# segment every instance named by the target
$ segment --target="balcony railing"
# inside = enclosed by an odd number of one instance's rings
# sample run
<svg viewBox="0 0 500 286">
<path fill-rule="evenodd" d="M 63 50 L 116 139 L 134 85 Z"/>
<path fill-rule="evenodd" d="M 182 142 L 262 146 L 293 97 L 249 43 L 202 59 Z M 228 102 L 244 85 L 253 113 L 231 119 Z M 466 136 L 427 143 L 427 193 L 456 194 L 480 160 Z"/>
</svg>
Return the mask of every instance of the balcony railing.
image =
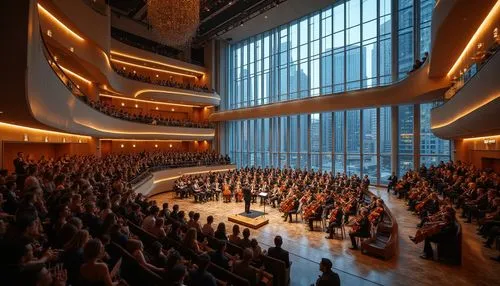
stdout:
<svg viewBox="0 0 500 286">
<path fill-rule="evenodd" d="M 193 122 L 173 120 L 168 119 L 168 120 L 162 118 L 158 120 L 150 116 L 138 117 L 134 115 L 129 117 L 124 115 L 120 110 L 115 110 L 110 106 L 102 105 L 100 102 L 92 101 L 88 95 L 83 92 L 79 85 L 72 81 L 70 77 L 66 73 L 57 62 L 49 50 L 42 35 L 41 40 L 43 44 L 43 50 L 45 57 L 52 69 L 61 81 L 73 95 L 91 108 L 105 115 L 113 117 L 122 120 L 145 124 L 177 127 L 194 128 L 208 128 L 212 129 L 215 128 L 215 124 L 207 122 Z"/>
</svg>

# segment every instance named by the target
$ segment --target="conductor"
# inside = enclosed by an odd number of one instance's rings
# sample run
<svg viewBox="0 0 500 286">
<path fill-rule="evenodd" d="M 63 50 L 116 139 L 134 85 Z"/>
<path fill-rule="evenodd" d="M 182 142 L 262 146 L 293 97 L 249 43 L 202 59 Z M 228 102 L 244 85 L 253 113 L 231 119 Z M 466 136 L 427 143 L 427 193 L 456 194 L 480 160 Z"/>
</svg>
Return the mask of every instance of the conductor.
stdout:
<svg viewBox="0 0 500 286">
<path fill-rule="evenodd" d="M 243 194 L 245 205 L 245 213 L 249 214 L 250 212 L 250 207 L 252 196 L 250 188 L 247 186 L 246 185 L 243 189 Z"/>
</svg>

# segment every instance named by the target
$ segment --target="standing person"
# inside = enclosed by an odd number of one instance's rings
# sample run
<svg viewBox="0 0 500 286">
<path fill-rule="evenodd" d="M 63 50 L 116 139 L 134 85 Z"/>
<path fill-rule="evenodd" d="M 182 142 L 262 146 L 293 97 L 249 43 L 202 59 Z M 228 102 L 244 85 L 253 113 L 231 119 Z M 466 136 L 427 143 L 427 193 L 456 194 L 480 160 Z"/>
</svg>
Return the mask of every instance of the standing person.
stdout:
<svg viewBox="0 0 500 286">
<path fill-rule="evenodd" d="M 249 214 L 250 212 L 250 206 L 252 197 L 251 192 L 251 190 L 247 187 L 245 186 L 243 189 L 243 193 L 245 205 L 245 213 Z"/>
<path fill-rule="evenodd" d="M 392 189 L 394 189 L 397 183 L 398 179 L 398 178 L 395 173 L 396 172 L 392 172 L 392 174 L 388 179 L 389 182 L 387 188 L 387 192 L 388 192 Z"/>
<path fill-rule="evenodd" d="M 340 279 L 338 274 L 332 271 L 332 263 L 329 259 L 323 258 L 322 257 L 320 264 L 320 270 L 322 274 L 317 280 L 315 285 L 318 286 L 340 286 Z"/>
<path fill-rule="evenodd" d="M 16 178 L 16 183 L 20 190 L 24 190 L 24 183 L 26 176 L 26 169 L 28 165 L 25 161 L 24 158 L 24 153 L 22 152 L 17 152 L 17 157 L 13 162 L 15 168 Z"/>
</svg>

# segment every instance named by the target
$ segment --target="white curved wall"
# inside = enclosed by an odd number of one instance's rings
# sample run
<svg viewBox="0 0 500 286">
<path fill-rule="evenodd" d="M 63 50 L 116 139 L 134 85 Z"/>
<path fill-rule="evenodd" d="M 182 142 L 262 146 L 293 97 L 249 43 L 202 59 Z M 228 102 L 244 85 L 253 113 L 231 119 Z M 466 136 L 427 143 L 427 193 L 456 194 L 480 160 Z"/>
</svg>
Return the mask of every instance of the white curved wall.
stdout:
<svg viewBox="0 0 500 286">
<path fill-rule="evenodd" d="M 43 34 L 49 29 L 53 30 L 52 40 L 57 42 L 58 44 L 66 49 L 73 48 L 74 59 L 78 61 L 87 68 L 97 80 L 105 84 L 115 91 L 132 98 L 140 91 L 149 90 L 139 96 L 143 99 L 151 99 L 166 101 L 173 101 L 187 103 L 218 106 L 220 102 L 220 96 L 215 93 L 207 93 L 161 86 L 128 79 L 116 74 L 109 63 L 109 49 L 112 42 L 109 30 L 109 16 L 104 16 L 96 12 L 90 7 L 78 0 L 80 10 L 82 15 L 92 14 L 96 19 L 90 18 L 103 25 L 102 30 L 108 30 L 105 32 L 93 32 L 93 23 L 86 23 L 85 17 L 80 17 L 75 8 L 61 0 L 60 7 L 53 5 L 48 1 L 43 3 L 44 7 L 57 17 L 66 22 L 75 19 L 74 26 L 78 25 L 78 32 L 81 37 L 85 38 L 85 41 L 79 41 L 69 35 L 44 17 L 41 21 L 41 27 Z M 126 50 L 136 54 L 139 50 L 142 57 L 176 65 L 180 65 L 187 68 L 200 69 L 200 67 L 164 57 L 129 46 Z M 116 40 L 112 45 L 124 49 L 125 44 L 118 44 Z M 37 25 L 32 27 L 38 29 Z"/>
<path fill-rule="evenodd" d="M 189 140 L 211 140 L 214 136 L 214 129 L 209 129 L 156 126 L 120 120 L 106 115 L 90 107 L 75 97 L 60 80 L 48 63 L 43 52 L 43 45 L 38 27 L 38 15 L 36 11 L 36 1 L 32 0 L 31 10 L 32 14 L 30 25 L 27 78 L 26 92 L 31 111 L 34 118 L 44 124 L 67 132 L 99 137 L 144 139 L 166 139 Z"/>
<path fill-rule="evenodd" d="M 225 172 L 236 169 L 236 165 L 229 164 L 231 165 L 200 166 L 196 167 L 180 168 L 169 169 L 156 172 L 153 173 L 153 177 L 149 179 L 145 182 L 140 185 L 135 191 L 144 195 L 149 196 L 153 196 L 163 192 L 172 190 L 174 183 L 176 179 L 183 175 L 192 175 L 205 174 L 209 172 Z"/>
</svg>

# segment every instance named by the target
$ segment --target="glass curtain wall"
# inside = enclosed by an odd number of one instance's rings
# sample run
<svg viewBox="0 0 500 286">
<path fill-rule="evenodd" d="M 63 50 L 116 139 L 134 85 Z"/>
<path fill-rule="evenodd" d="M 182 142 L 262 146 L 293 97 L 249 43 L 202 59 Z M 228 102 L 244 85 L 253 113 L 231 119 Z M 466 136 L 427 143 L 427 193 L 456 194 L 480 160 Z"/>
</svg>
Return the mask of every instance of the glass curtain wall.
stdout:
<svg viewBox="0 0 500 286">
<path fill-rule="evenodd" d="M 388 84 L 392 82 L 392 71 L 391 0 L 350 0 L 348 1 L 338 1 L 333 5 L 289 23 L 231 45 L 229 49 L 229 71 L 227 109 L 233 109 L 301 98 L 324 95 Z"/>
<path fill-rule="evenodd" d="M 225 109 L 234 109 L 315 96 L 325 96 L 335 93 L 390 84 L 407 76 L 417 58 L 421 58 L 430 47 L 430 29 L 434 0 L 346 0 L 337 2 L 326 8 L 281 26 L 230 45 L 228 49 L 228 87 L 223 99 Z M 239 166 L 247 165 L 301 168 L 368 175 L 372 182 L 386 183 L 391 171 L 396 170 L 400 176 L 420 163 L 427 165 L 450 160 L 450 142 L 435 137 L 430 130 L 430 111 L 434 104 L 430 103 L 417 106 L 409 105 L 399 106 L 397 114 L 389 107 L 307 114 L 228 122 L 226 126 L 227 146 L 234 162 Z M 397 157 L 397 166 L 392 166 L 393 156 Z"/>
<path fill-rule="evenodd" d="M 400 176 L 409 170 L 414 169 L 416 161 L 427 166 L 450 160 L 450 142 L 433 136 L 430 129 L 430 111 L 434 105 L 429 103 L 419 105 L 420 114 L 415 116 L 416 108 L 412 105 L 399 106 L 397 117 L 397 142 L 392 142 L 392 124 L 391 107 L 386 107 L 288 116 L 228 122 L 228 132 L 230 156 L 238 167 L 252 166 L 267 167 L 290 167 L 296 169 L 310 169 L 362 175 L 368 175 L 372 183 L 386 184 L 392 170 L 399 170 Z M 392 147 L 398 145 L 398 166 L 392 166 Z M 417 134 L 421 143 L 415 147 L 414 139 Z M 418 131 L 413 128 L 417 125 L 421 126 Z M 417 161 L 416 154 L 420 154 Z"/>
</svg>

